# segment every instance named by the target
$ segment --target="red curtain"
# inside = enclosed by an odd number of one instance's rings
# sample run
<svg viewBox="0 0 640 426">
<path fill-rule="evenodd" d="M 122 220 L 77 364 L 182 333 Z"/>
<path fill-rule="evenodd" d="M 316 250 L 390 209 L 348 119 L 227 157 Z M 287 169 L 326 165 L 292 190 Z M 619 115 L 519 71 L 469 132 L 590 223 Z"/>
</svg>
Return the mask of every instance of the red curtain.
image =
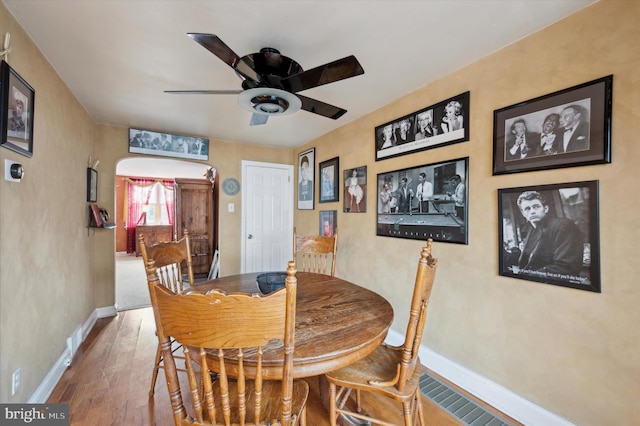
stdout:
<svg viewBox="0 0 640 426">
<path fill-rule="evenodd" d="M 135 231 L 137 224 L 146 224 L 146 212 L 149 210 L 144 207 L 147 207 L 155 189 L 164 191 L 164 203 L 169 220 L 169 224 L 173 226 L 174 216 L 174 202 L 173 191 L 174 181 L 169 180 L 130 178 L 127 181 L 127 213 L 126 221 L 127 253 L 134 253 L 136 244 L 135 237 Z"/>
</svg>

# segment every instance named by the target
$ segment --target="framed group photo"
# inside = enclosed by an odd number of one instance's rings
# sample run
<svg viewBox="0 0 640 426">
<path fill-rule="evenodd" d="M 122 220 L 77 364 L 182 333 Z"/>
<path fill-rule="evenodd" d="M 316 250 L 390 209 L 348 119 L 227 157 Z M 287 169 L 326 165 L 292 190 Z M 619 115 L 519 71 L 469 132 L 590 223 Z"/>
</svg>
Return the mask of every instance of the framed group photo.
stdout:
<svg viewBox="0 0 640 426">
<path fill-rule="evenodd" d="M 319 163 L 319 195 L 320 193 L 319 202 L 322 203 L 339 201 L 339 158 L 335 156 L 335 158 Z"/>
<path fill-rule="evenodd" d="M 400 118 L 376 127 L 375 132 L 375 139 L 376 161 L 452 144 L 469 140 L 469 103 L 470 93 L 466 92 Z"/>
<path fill-rule="evenodd" d="M 468 244 L 468 178 L 469 158 L 465 157 L 391 172 L 377 174 L 377 235 L 392 237 L 423 240 L 430 238 L 437 241 L 464 244 Z"/>
<path fill-rule="evenodd" d="M 177 158 L 207 161 L 208 157 L 209 139 L 196 137 L 176 135 L 165 133 L 129 128 L 129 152 L 133 153 L 163 156 Z"/>
<path fill-rule="evenodd" d="M 362 166 L 356 168 L 344 170 L 344 196 L 343 211 L 346 213 L 365 213 L 367 208 L 367 201 L 366 197 L 367 185 L 367 166 Z"/>
<path fill-rule="evenodd" d="M 0 118 L 0 144 L 6 148 L 25 156 L 32 157 L 33 153 L 33 136 L 35 91 L 8 63 L 3 60 L 0 67 L 0 93 L 1 111 L 5 111 Z"/>
<path fill-rule="evenodd" d="M 297 208 L 300 210 L 313 210 L 314 208 L 315 160 L 315 148 L 311 148 L 298 154 L 298 191 Z"/>
<path fill-rule="evenodd" d="M 498 190 L 499 237 L 499 275 L 526 280 L 596 292 L 600 292 L 600 262 L 598 196 L 598 181 L 576 182 L 511 188 Z"/>
<path fill-rule="evenodd" d="M 609 76 L 494 111 L 493 170 L 493 175 L 604 163 L 611 163 L 611 141 L 612 95 L 613 76 Z"/>
</svg>

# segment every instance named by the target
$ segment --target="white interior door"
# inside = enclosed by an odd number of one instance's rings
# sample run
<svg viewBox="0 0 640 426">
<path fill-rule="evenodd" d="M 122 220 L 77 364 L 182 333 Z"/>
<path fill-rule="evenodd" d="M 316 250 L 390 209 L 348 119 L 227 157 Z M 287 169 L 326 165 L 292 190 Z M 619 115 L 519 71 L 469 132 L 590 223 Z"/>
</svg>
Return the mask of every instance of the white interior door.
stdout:
<svg viewBox="0 0 640 426">
<path fill-rule="evenodd" d="M 241 246 L 242 254 L 241 267 L 243 273 L 275 271 L 285 271 L 289 260 L 291 260 L 293 248 L 292 244 L 293 226 L 293 166 L 291 165 L 242 161 L 242 242 Z"/>
</svg>

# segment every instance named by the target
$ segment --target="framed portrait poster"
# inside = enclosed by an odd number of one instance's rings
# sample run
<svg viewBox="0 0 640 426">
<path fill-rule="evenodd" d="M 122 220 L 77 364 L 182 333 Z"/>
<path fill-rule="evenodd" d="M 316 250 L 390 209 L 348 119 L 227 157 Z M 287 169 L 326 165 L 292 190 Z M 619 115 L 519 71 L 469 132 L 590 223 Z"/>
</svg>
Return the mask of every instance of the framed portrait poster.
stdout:
<svg viewBox="0 0 640 426">
<path fill-rule="evenodd" d="M 344 170 L 344 198 L 343 211 L 347 213 L 365 213 L 367 206 L 366 192 L 367 190 L 367 166 L 362 166 L 352 169 Z"/>
<path fill-rule="evenodd" d="M 176 135 L 165 133 L 129 128 L 129 152 L 133 153 L 163 156 L 185 159 L 207 161 L 208 157 L 209 139 L 196 137 Z"/>
<path fill-rule="evenodd" d="M 337 210 L 327 210 L 325 211 L 320 211 L 319 214 L 320 221 L 319 226 L 319 235 L 331 237 L 335 235 L 335 232 L 337 228 Z"/>
<path fill-rule="evenodd" d="M 600 264 L 598 198 L 598 181 L 584 181 L 567 183 L 498 189 L 499 241 L 499 274 L 503 276 L 596 292 L 600 292 Z"/>
<path fill-rule="evenodd" d="M 392 237 L 423 240 L 430 238 L 437 241 L 464 244 L 468 244 L 468 168 L 469 158 L 465 157 L 391 172 L 377 174 L 377 235 Z"/>
<path fill-rule="evenodd" d="M 611 162 L 611 142 L 612 90 L 613 76 L 609 76 L 494 111 L 493 171 L 495 175 Z"/>
<path fill-rule="evenodd" d="M 320 195 L 319 200 L 320 203 L 339 201 L 339 157 L 334 158 L 320 163 L 319 168 L 319 191 Z"/>
<path fill-rule="evenodd" d="M 0 129 L 1 145 L 24 156 L 33 157 L 33 136 L 35 91 L 24 79 L 3 60 L 0 67 L 0 94 L 1 108 L 4 112 L 0 118 Z"/>
<path fill-rule="evenodd" d="M 387 123 L 375 127 L 375 139 L 376 161 L 469 140 L 469 103 L 470 93 L 466 92 Z"/>
<path fill-rule="evenodd" d="M 311 148 L 298 154 L 298 199 L 297 208 L 300 210 L 314 210 L 314 186 L 315 164 L 315 148 Z"/>
<path fill-rule="evenodd" d="M 97 170 L 91 168 L 87 168 L 87 200 L 85 201 L 92 202 L 97 202 L 97 194 L 98 174 Z"/>
</svg>

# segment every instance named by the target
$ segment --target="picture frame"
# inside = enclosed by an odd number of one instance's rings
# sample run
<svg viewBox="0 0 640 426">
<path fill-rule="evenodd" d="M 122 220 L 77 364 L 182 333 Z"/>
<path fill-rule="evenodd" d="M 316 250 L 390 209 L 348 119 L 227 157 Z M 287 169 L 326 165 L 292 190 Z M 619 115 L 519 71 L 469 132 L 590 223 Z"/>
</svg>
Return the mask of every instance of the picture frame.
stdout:
<svg viewBox="0 0 640 426">
<path fill-rule="evenodd" d="M 466 92 L 435 104 L 376 127 L 375 132 L 375 160 L 377 161 L 466 141 L 469 141 L 469 130 L 470 92 Z"/>
<path fill-rule="evenodd" d="M 32 157 L 33 153 L 34 104 L 35 98 L 35 90 L 3 59 L 0 66 L 0 97 L 1 107 L 0 111 L 4 111 L 0 118 L 0 144 L 4 147 L 27 157 Z"/>
<path fill-rule="evenodd" d="M 598 192 L 599 181 L 583 181 L 512 188 L 498 189 L 499 243 L 499 275 L 525 280 L 601 293 L 600 267 Z"/>
<path fill-rule="evenodd" d="M 323 236 L 332 237 L 334 236 L 337 228 L 337 210 L 323 210 L 319 212 L 319 235 Z"/>
<path fill-rule="evenodd" d="M 336 157 L 329 160 L 319 163 L 319 183 L 318 187 L 319 195 L 319 202 L 321 203 L 334 202 L 339 201 L 339 157 Z"/>
<path fill-rule="evenodd" d="M 87 170 L 87 193 L 86 202 L 97 202 L 98 184 L 98 173 L 95 169 L 88 167 Z"/>
<path fill-rule="evenodd" d="M 424 241 L 430 238 L 436 241 L 463 244 L 468 244 L 468 204 L 469 182 L 469 156 L 390 172 L 377 174 L 377 236 L 382 236 L 420 240 Z"/>
<path fill-rule="evenodd" d="M 343 211 L 346 213 L 366 213 L 367 207 L 367 166 L 362 166 L 351 169 L 345 169 L 344 172 L 343 188 L 344 186 L 344 198 Z"/>
<path fill-rule="evenodd" d="M 315 148 L 311 148 L 298 154 L 298 196 L 297 208 L 300 210 L 314 210 L 315 194 Z"/>
<path fill-rule="evenodd" d="M 494 111 L 493 164 L 493 175 L 607 163 L 611 161 L 612 98 L 613 76 L 609 75 L 595 80 L 500 109 Z"/>
<path fill-rule="evenodd" d="M 209 155 L 209 139 L 205 138 L 179 135 L 176 135 L 164 132 L 159 132 L 130 128 L 129 131 L 129 152 L 133 153 L 193 160 L 208 161 Z"/>
</svg>

